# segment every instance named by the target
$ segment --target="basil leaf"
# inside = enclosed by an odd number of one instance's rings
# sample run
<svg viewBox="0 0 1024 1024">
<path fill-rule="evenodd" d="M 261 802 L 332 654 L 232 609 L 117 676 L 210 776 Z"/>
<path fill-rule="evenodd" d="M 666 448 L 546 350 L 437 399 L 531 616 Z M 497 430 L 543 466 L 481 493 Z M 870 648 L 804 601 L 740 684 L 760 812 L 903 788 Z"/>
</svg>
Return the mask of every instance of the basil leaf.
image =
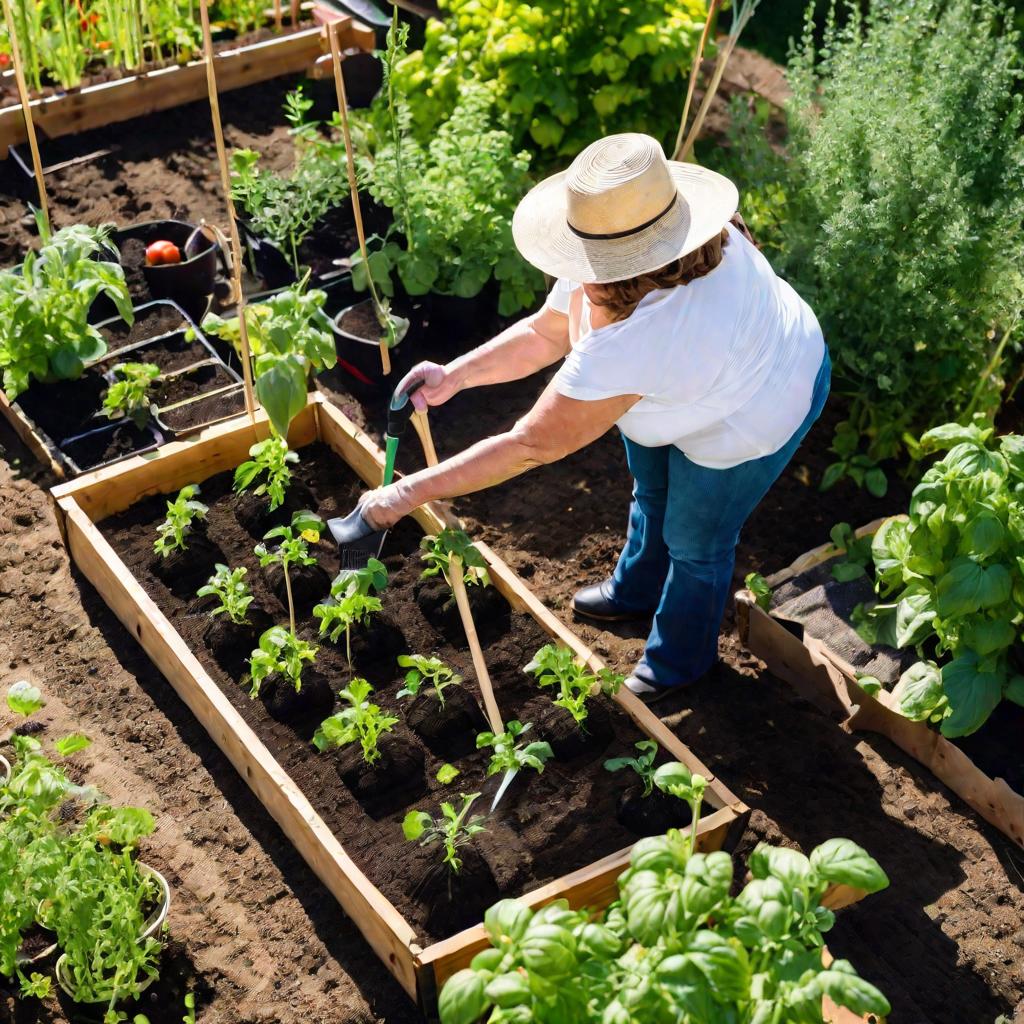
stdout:
<svg viewBox="0 0 1024 1024">
<path fill-rule="evenodd" d="M 439 997 L 438 1007 L 441 1024 L 475 1024 L 483 1014 L 488 1004 L 483 979 L 471 969 L 464 969 L 459 971 L 446 982 Z"/>
<path fill-rule="evenodd" d="M 969 735 L 981 727 L 998 704 L 1002 696 L 1004 677 L 993 672 L 979 671 L 979 658 L 972 651 L 954 659 L 942 668 L 942 683 L 951 711 L 943 720 L 941 726 L 942 734 L 950 738 Z"/>
<path fill-rule="evenodd" d="M 899 713 L 914 721 L 926 721 L 945 703 L 942 676 L 937 666 L 931 662 L 917 662 L 903 673 L 892 692 L 892 701 Z"/>
<path fill-rule="evenodd" d="M 873 893 L 886 888 L 890 883 L 882 867 L 862 848 L 851 840 L 843 838 L 833 838 L 815 848 L 809 858 L 811 867 L 822 880 L 837 884 L 844 884 Z"/>
</svg>

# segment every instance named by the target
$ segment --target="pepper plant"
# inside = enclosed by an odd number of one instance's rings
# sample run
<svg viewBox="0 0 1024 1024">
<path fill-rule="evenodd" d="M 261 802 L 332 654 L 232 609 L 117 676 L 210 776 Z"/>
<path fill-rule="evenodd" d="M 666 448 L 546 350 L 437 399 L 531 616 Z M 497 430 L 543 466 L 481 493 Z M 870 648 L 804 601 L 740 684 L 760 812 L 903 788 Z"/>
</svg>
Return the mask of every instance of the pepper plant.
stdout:
<svg viewBox="0 0 1024 1024">
<path fill-rule="evenodd" d="M 450 570 L 450 556 L 455 555 L 461 560 L 464 567 L 464 581 L 466 585 L 477 585 L 486 586 L 490 584 L 486 562 L 465 531 L 446 527 L 438 535 L 426 535 L 420 540 L 421 558 L 428 565 L 423 571 L 420 578 L 429 578 L 441 574 L 451 586 Z"/>
<path fill-rule="evenodd" d="M 476 749 L 490 747 L 492 751 L 486 774 L 491 775 L 507 771 L 517 771 L 522 768 L 531 768 L 539 773 L 543 771 L 545 762 L 553 757 L 553 751 L 546 741 L 516 742 L 532 728 L 532 723 L 522 723 L 516 719 L 505 723 L 505 733 L 482 732 L 476 736 Z"/>
<path fill-rule="evenodd" d="M 292 475 L 289 467 L 299 461 L 298 453 L 290 450 L 285 436 L 274 434 L 262 441 L 255 443 L 249 450 L 250 459 L 240 464 L 234 472 L 233 489 L 237 492 L 245 491 L 257 483 L 252 492 L 257 496 L 266 495 L 269 499 L 269 508 L 272 512 L 283 504 Z"/>
<path fill-rule="evenodd" d="M 711 1024 L 823 1024 L 822 1001 L 825 996 L 856 1014 L 886 1015 L 891 1007 L 881 991 L 859 977 L 847 960 L 822 965 L 823 935 L 834 926 L 834 914 L 820 903 L 830 884 L 847 884 L 875 893 L 889 883 L 878 863 L 849 839 L 830 839 L 806 856 L 798 851 L 759 844 L 747 861 L 752 878 L 734 898 L 732 859 L 726 852 L 694 853 L 688 836 L 672 829 L 664 836 L 641 839 L 632 850 L 629 868 L 618 878 L 619 899 L 602 913 L 571 909 L 563 899 L 535 911 L 518 900 L 501 900 L 485 913 L 484 926 L 491 945 L 447 981 L 438 999 L 441 1024 L 518 1021 L 534 1024 L 638 1024 L 642 1022 L 707 1022 Z"/>
<path fill-rule="evenodd" d="M 459 849 L 467 845 L 474 836 L 486 830 L 482 823 L 486 817 L 482 815 L 470 815 L 470 809 L 481 793 L 459 794 L 463 802 L 458 812 L 452 803 L 445 801 L 440 804 L 441 815 L 437 818 L 422 810 L 409 811 L 403 821 L 403 833 L 408 841 L 419 841 L 421 847 L 440 842 L 443 850 L 443 863 L 447 865 L 451 872 L 456 874 L 461 870 L 463 862 L 458 853 Z"/>
<path fill-rule="evenodd" d="M 534 675 L 540 687 L 558 687 L 558 696 L 554 698 L 553 703 L 569 712 L 581 729 L 588 715 L 587 702 L 593 694 L 599 692 L 609 696 L 614 695 L 622 685 L 625 677 L 603 668 L 595 674 L 577 662 L 573 653 L 569 648 L 553 644 L 548 644 L 537 651 L 532 660 L 524 667 L 523 672 Z"/>
<path fill-rule="evenodd" d="M 197 484 L 189 484 L 180 490 L 175 500 L 167 502 L 167 516 L 157 529 L 158 536 L 154 544 L 154 551 L 165 559 L 176 550 L 187 550 L 186 539 L 193 530 L 195 522 L 205 520 L 209 508 L 197 499 L 200 489 Z"/>
<path fill-rule="evenodd" d="M 364 761 L 372 766 L 381 756 L 378 744 L 381 736 L 391 731 L 398 722 L 399 718 L 387 714 L 376 704 L 367 700 L 374 689 L 364 678 L 355 678 L 337 695 L 349 705 L 323 721 L 316 731 L 312 742 L 320 752 L 342 747 L 355 742 L 360 742 Z"/>
<path fill-rule="evenodd" d="M 636 773 L 642 784 L 642 797 L 648 797 L 653 793 L 655 769 L 654 764 L 659 749 L 657 741 L 651 740 L 643 740 L 635 743 L 635 747 L 638 752 L 634 757 L 621 757 L 608 759 L 604 763 L 604 768 L 611 772 L 616 772 L 629 767 Z"/>
<path fill-rule="evenodd" d="M 111 370 L 116 379 L 109 387 L 103 401 L 103 410 L 108 419 L 130 418 L 140 429 L 148 421 L 152 413 L 152 388 L 160 374 L 159 366 L 149 363 L 126 362 L 116 364 Z"/>
<path fill-rule="evenodd" d="M 916 648 L 920 660 L 903 673 L 892 693 L 894 707 L 912 720 L 937 722 L 944 736 L 959 737 L 978 731 L 1004 698 L 1024 706 L 1024 676 L 1020 671 L 1021 630 L 1024 602 L 1024 436 L 1011 434 L 995 439 L 991 426 L 946 424 L 922 435 L 919 453 L 947 452 L 924 473 L 912 494 L 907 515 L 888 519 L 874 536 L 871 547 L 879 602 L 854 610 L 859 632 L 866 642 Z"/>
<path fill-rule="evenodd" d="M 249 606 L 254 599 L 250 588 L 245 578 L 248 571 L 245 566 L 232 569 L 218 562 L 215 566 L 215 571 L 206 584 L 197 591 L 197 597 L 215 597 L 219 603 L 208 612 L 211 618 L 224 614 L 233 623 L 237 625 L 248 624 L 247 614 Z"/>
<path fill-rule="evenodd" d="M 347 661 L 351 668 L 351 628 L 354 624 L 367 625 L 372 615 L 380 611 L 382 607 L 381 600 L 375 594 L 380 592 L 387 586 L 387 569 L 378 559 L 370 558 L 366 566 L 353 570 L 342 570 L 332 583 L 329 597 L 313 609 L 313 616 L 320 620 L 319 635 L 329 635 L 332 642 L 337 643 L 343 630 L 345 635 Z"/>
<path fill-rule="evenodd" d="M 397 693 L 397 697 L 409 697 L 414 698 L 419 695 L 425 684 L 429 684 L 441 707 L 445 705 L 444 691 L 447 687 L 461 685 L 463 679 L 437 657 L 428 657 L 420 655 L 399 655 L 397 661 L 399 666 L 408 670 L 405 676 L 404 685 Z"/>
<path fill-rule="evenodd" d="M 290 525 L 277 527 L 264 534 L 264 541 L 280 539 L 280 544 L 268 548 L 266 544 L 259 544 L 253 549 L 262 567 L 281 565 L 284 578 L 289 615 L 290 632 L 294 637 L 296 630 L 295 609 L 291 586 L 290 569 L 294 566 L 308 566 L 317 564 L 316 556 L 310 554 L 310 545 L 318 543 L 324 527 L 323 520 L 312 511 L 300 511 L 293 514 Z"/>
<path fill-rule="evenodd" d="M 12 400 L 27 389 L 32 379 L 43 382 L 78 378 L 88 362 L 101 358 L 108 349 L 102 333 L 87 321 L 93 301 L 102 294 L 110 297 L 123 320 L 132 325 L 134 316 L 124 274 L 110 239 L 112 224 L 99 227 L 73 225 L 51 235 L 42 217 L 36 216 L 42 244 L 38 252 L 28 252 L 21 267 L 0 271 L 0 370 L 6 395 Z"/>
</svg>

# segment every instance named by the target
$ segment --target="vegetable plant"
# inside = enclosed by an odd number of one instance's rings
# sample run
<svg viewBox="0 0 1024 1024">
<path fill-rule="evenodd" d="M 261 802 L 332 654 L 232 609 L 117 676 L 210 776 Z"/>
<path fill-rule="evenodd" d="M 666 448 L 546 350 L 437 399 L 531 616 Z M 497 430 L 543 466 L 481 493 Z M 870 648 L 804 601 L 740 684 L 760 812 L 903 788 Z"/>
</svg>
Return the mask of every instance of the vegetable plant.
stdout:
<svg viewBox="0 0 1024 1024">
<path fill-rule="evenodd" d="M 528 768 L 543 772 L 545 762 L 554 756 L 549 743 L 542 741 L 534 741 L 527 743 L 518 743 L 519 738 L 532 729 L 532 723 L 522 723 L 516 720 L 505 723 L 505 733 L 482 732 L 476 736 L 476 749 L 490 747 L 492 751 L 491 757 L 487 770 L 488 775 Z"/>
<path fill-rule="evenodd" d="M 294 566 L 308 566 L 316 564 L 316 557 L 310 554 L 309 545 L 318 543 L 324 527 L 323 520 L 313 512 L 300 511 L 293 514 L 290 525 L 277 527 L 264 534 L 264 541 L 280 539 L 280 544 L 268 548 L 266 544 L 260 543 L 253 549 L 262 567 L 281 565 L 284 578 L 289 615 L 290 632 L 294 635 L 296 630 L 294 602 L 291 589 L 290 569 Z"/>
<path fill-rule="evenodd" d="M 553 703 L 569 712 L 582 729 L 588 714 L 587 701 L 597 691 L 609 696 L 616 694 L 624 680 L 624 676 L 616 674 L 607 669 L 601 669 L 596 675 L 577 662 L 573 653 L 569 648 L 549 643 L 541 648 L 524 668 L 523 672 L 534 675 L 540 687 L 557 686 L 559 695 L 553 699 Z"/>
<path fill-rule="evenodd" d="M 280 438 L 287 438 L 289 422 L 306 406 L 309 376 L 312 372 L 335 366 L 337 359 L 335 339 L 323 310 L 326 294 L 318 289 L 307 290 L 308 274 L 293 287 L 283 290 L 259 303 L 248 305 L 245 312 L 251 351 L 254 358 L 255 389 L 260 402 L 266 411 L 274 431 Z M 240 344 L 240 329 L 237 317 L 226 320 L 210 313 L 203 321 L 203 330 L 218 336 L 238 348 Z"/>
<path fill-rule="evenodd" d="M 39 689 L 26 680 L 18 680 L 8 688 L 6 699 L 8 706 L 14 713 L 24 717 L 28 717 L 44 706 L 45 702 Z"/>
<path fill-rule="evenodd" d="M 658 743 L 653 740 L 643 740 L 636 742 L 635 747 L 638 752 L 634 757 L 621 757 L 608 759 L 604 763 L 604 768 L 611 772 L 617 772 L 626 768 L 631 768 L 638 776 L 642 784 L 642 796 L 647 797 L 653 793 L 655 768 L 654 764 L 658 751 Z"/>
<path fill-rule="evenodd" d="M 275 510 L 283 504 L 286 491 L 291 481 L 291 471 L 289 467 L 299 461 L 298 453 L 290 450 L 285 436 L 274 434 L 262 441 L 255 443 L 249 450 L 250 459 L 240 464 L 234 472 L 233 487 L 236 492 L 242 492 L 256 483 L 253 493 L 258 496 L 268 495 L 270 511 Z"/>
<path fill-rule="evenodd" d="M 166 559 L 174 550 L 187 550 L 186 539 L 193 530 L 196 521 L 205 520 L 209 507 L 196 499 L 200 491 L 198 484 L 188 484 L 180 490 L 175 500 L 167 502 L 167 516 L 157 529 L 158 536 L 154 544 L 154 552 Z"/>
<path fill-rule="evenodd" d="M 438 658 L 419 655 L 399 655 L 397 661 L 399 666 L 407 669 L 403 688 L 398 691 L 397 697 L 417 697 L 425 684 L 429 684 L 441 707 L 445 705 L 444 691 L 447 687 L 461 685 L 463 679 Z"/>
<path fill-rule="evenodd" d="M 830 530 L 830 538 L 835 548 L 844 554 L 842 559 L 837 559 L 832 569 L 832 577 L 840 582 L 845 582 L 865 576 L 871 560 L 871 536 L 856 537 L 854 530 L 848 523 L 838 523 Z"/>
<path fill-rule="evenodd" d="M 687 803 L 691 810 L 690 848 L 695 850 L 699 823 L 700 811 L 704 792 L 707 786 L 707 779 L 699 773 L 692 773 L 688 767 L 680 762 L 669 762 L 656 769 L 652 777 L 653 784 L 660 790 Z"/>
<path fill-rule="evenodd" d="M 316 731 L 312 742 L 321 753 L 359 741 L 364 761 L 372 766 L 381 755 L 377 745 L 382 734 L 389 733 L 400 720 L 396 717 L 387 714 L 377 705 L 367 700 L 374 689 L 364 678 L 355 678 L 337 695 L 349 705 L 323 721 Z"/>
<path fill-rule="evenodd" d="M 381 610 L 382 606 L 381 600 L 375 594 L 380 592 L 387 586 L 387 569 L 378 559 L 371 558 L 363 568 L 352 570 L 342 570 L 332 583 L 329 597 L 313 609 L 313 616 L 320 620 L 319 635 L 329 635 L 332 642 L 337 643 L 343 630 L 345 634 L 346 656 L 351 668 L 351 628 L 353 624 L 367 625 L 372 615 Z"/>
<path fill-rule="evenodd" d="M 602 913 L 571 909 L 563 899 L 534 911 L 518 900 L 501 900 L 487 911 L 483 922 L 491 945 L 447 981 L 438 998 L 441 1024 L 530 1020 L 531 1024 L 627 1024 L 634 1021 L 754 1024 L 822 1024 L 822 998 L 826 996 L 855 1014 L 887 1015 L 891 1007 L 881 991 L 859 977 L 848 961 L 836 960 L 826 969 L 822 962 L 823 935 L 834 926 L 834 914 L 820 903 L 831 883 L 847 884 L 875 892 L 889 885 L 884 871 L 863 849 L 847 839 L 829 839 L 806 856 L 798 851 L 760 844 L 748 858 L 751 880 L 733 897 L 733 866 L 729 853 L 694 853 L 689 838 L 673 829 L 667 835 L 642 839 L 633 848 L 628 869 L 618 878 L 619 899 Z"/>
<path fill-rule="evenodd" d="M 895 707 L 912 720 L 937 722 L 944 736 L 959 737 L 978 731 L 1004 698 L 1024 705 L 1024 676 L 1020 672 L 1021 622 L 1024 615 L 1024 437 L 1013 434 L 994 439 L 991 426 L 946 424 L 924 433 L 919 446 L 922 454 L 945 450 L 945 455 L 926 470 L 912 494 L 907 515 L 887 520 L 875 535 L 871 547 L 879 603 L 855 611 L 858 630 L 866 642 L 916 648 L 920 660 L 903 673 L 892 694 Z"/>
<path fill-rule="evenodd" d="M 245 566 L 232 569 L 218 562 L 215 566 L 215 571 L 206 584 L 197 591 L 197 597 L 214 597 L 220 602 L 207 613 L 211 618 L 224 614 L 235 625 L 248 624 L 247 611 L 253 600 L 252 592 L 245 578 L 248 571 Z"/>
<path fill-rule="evenodd" d="M 262 684 L 270 675 L 278 674 L 290 680 L 298 693 L 301 689 L 301 677 L 305 665 L 314 663 L 318 648 L 281 626 L 275 625 L 266 630 L 260 637 L 257 648 L 250 657 L 251 686 L 250 695 L 254 698 L 258 696 Z"/>
<path fill-rule="evenodd" d="M 455 555 L 461 560 L 464 567 L 464 581 L 466 585 L 480 585 L 485 586 L 490 584 L 486 561 L 464 531 L 446 527 L 438 535 L 426 535 L 420 540 L 421 558 L 428 566 L 422 573 L 422 578 L 428 578 L 442 574 L 450 587 L 451 583 L 449 568 L 451 556 Z"/>
<path fill-rule="evenodd" d="M 403 833 L 408 841 L 419 841 L 421 847 L 440 842 L 443 850 L 443 863 L 447 865 L 451 872 L 457 874 L 461 869 L 463 863 L 457 852 L 470 842 L 474 836 L 486 830 L 482 823 L 486 817 L 482 815 L 470 815 L 470 809 L 481 793 L 459 794 L 463 802 L 458 812 L 452 803 L 445 801 L 440 804 L 441 815 L 436 818 L 425 811 L 415 810 L 408 812 L 403 821 Z"/>
<path fill-rule="evenodd" d="M 150 363 L 127 362 L 116 364 L 111 371 L 117 379 L 110 386 L 103 400 L 103 410 L 108 419 L 130 418 L 140 428 L 149 420 L 152 410 L 152 400 L 151 391 L 160 373 L 159 367 Z"/>
<path fill-rule="evenodd" d="M 746 574 L 744 581 L 745 587 L 754 594 L 757 605 L 765 611 L 770 609 L 772 594 L 772 589 L 765 577 L 756 571 Z"/>
<path fill-rule="evenodd" d="M 43 220 L 37 217 L 42 245 L 38 252 L 29 252 L 20 268 L 0 271 L 0 369 L 7 398 L 14 399 L 28 387 L 32 379 L 43 382 L 78 378 L 87 363 L 103 356 L 108 349 L 102 334 L 88 322 L 89 309 L 100 294 L 108 296 L 114 303 L 120 316 L 130 325 L 135 320 L 126 282 L 110 237 L 112 226 L 92 227 L 78 224 L 61 230 L 51 236 Z"/>
</svg>

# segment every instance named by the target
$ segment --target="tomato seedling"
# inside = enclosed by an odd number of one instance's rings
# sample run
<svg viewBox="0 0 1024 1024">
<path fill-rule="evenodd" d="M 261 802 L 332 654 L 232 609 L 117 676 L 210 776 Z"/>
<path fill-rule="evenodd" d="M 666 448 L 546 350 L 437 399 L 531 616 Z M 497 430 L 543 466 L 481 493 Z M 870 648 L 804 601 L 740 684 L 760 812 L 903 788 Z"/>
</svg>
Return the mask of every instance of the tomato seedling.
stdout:
<svg viewBox="0 0 1024 1024">
<path fill-rule="evenodd" d="M 304 666 L 315 661 L 318 647 L 303 640 L 284 627 L 274 625 L 261 635 L 258 648 L 252 652 L 250 659 L 251 686 L 250 695 L 254 698 L 258 696 L 262 683 L 273 674 L 279 674 L 291 680 L 297 693 L 301 690 L 301 678 Z"/>
<path fill-rule="evenodd" d="M 291 585 L 290 570 L 293 565 L 307 566 L 316 564 L 317 560 L 309 551 L 310 544 L 318 543 L 324 527 L 323 520 L 313 512 L 300 511 L 293 514 L 290 525 L 275 528 L 265 533 L 264 540 L 280 539 L 280 543 L 270 549 L 263 543 L 257 545 L 254 551 L 260 562 L 261 567 L 277 564 L 281 565 L 285 583 L 291 633 L 295 635 L 295 611 Z"/>
<path fill-rule="evenodd" d="M 274 511 L 283 504 L 292 475 L 289 467 L 299 461 L 298 454 L 290 450 L 287 441 L 282 437 L 273 435 L 249 448 L 250 460 L 242 463 L 234 470 L 233 489 L 238 493 L 246 490 L 259 480 L 253 492 L 257 496 L 268 495 L 270 511 Z"/>
<path fill-rule="evenodd" d="M 438 658 L 419 655 L 399 655 L 397 660 L 398 665 L 409 670 L 406 674 L 403 688 L 398 691 L 397 697 L 417 697 L 425 684 L 429 684 L 441 707 L 445 705 L 444 691 L 447 687 L 461 685 L 463 679 Z"/>
<path fill-rule="evenodd" d="M 383 604 L 375 595 L 387 586 L 387 570 L 378 559 L 371 558 L 365 567 L 354 570 L 342 570 L 332 583 L 329 597 L 313 609 L 313 616 L 320 620 L 319 635 L 329 635 L 332 642 L 337 643 L 342 632 L 345 632 L 346 656 L 351 669 L 351 627 L 355 624 L 367 625 L 373 615 L 381 610 Z"/>
<path fill-rule="evenodd" d="M 190 484 L 182 488 L 175 500 L 167 502 L 167 516 L 157 529 L 158 536 L 154 544 L 154 552 L 166 559 L 174 550 L 187 550 L 186 539 L 193 529 L 195 521 L 204 521 L 209 510 L 207 506 L 195 498 L 201 491 L 197 484 Z"/>
<path fill-rule="evenodd" d="M 491 758 L 487 769 L 488 776 L 502 772 L 515 772 L 522 768 L 531 768 L 539 773 L 544 771 L 544 763 L 554 756 L 549 744 L 544 741 L 535 741 L 528 743 L 517 743 L 518 739 L 532 728 L 532 723 L 521 723 L 517 719 L 505 723 L 505 732 L 500 734 L 485 732 L 478 734 L 476 738 L 476 749 L 482 749 L 489 746 L 492 750 Z"/>
<path fill-rule="evenodd" d="M 443 844 L 443 861 L 453 873 L 459 873 L 463 863 L 458 854 L 459 849 L 468 844 L 474 836 L 486 830 L 482 823 L 486 817 L 482 815 L 469 816 L 470 809 L 480 793 L 460 794 L 463 801 L 461 809 L 457 812 L 451 802 L 440 803 L 441 817 L 435 818 L 423 810 L 409 810 L 403 821 L 403 833 L 408 841 L 418 841 L 422 847 L 437 842 Z"/>
<path fill-rule="evenodd" d="M 557 686 L 559 692 L 553 703 L 569 712 L 582 729 L 588 714 L 587 702 L 592 695 L 599 692 L 612 697 L 625 681 L 623 676 L 602 668 L 596 675 L 576 661 L 573 652 L 568 648 L 549 643 L 541 648 L 524 668 L 525 673 L 534 675 L 541 687 Z"/>
<path fill-rule="evenodd" d="M 634 745 L 639 754 L 632 757 L 623 757 L 607 759 L 604 763 L 604 768 L 611 772 L 617 772 L 626 768 L 632 768 L 642 782 L 642 797 L 649 797 L 653 791 L 655 770 L 654 762 L 658 752 L 658 743 L 653 740 L 641 740 Z"/>
<path fill-rule="evenodd" d="M 442 574 L 450 587 L 451 583 L 449 572 L 450 560 L 453 554 L 460 558 L 464 567 L 464 582 L 468 585 L 490 585 L 490 580 L 486 561 L 464 531 L 445 527 L 438 535 L 427 535 L 421 539 L 421 559 L 427 563 L 427 568 L 422 571 L 421 578 L 427 578 Z"/>
<path fill-rule="evenodd" d="M 247 567 L 232 569 L 218 562 L 215 566 L 215 571 L 206 584 L 197 591 L 197 597 L 216 597 L 219 603 L 208 612 L 211 618 L 224 614 L 233 623 L 237 625 L 248 624 L 247 611 L 254 598 L 246 579 Z"/>
<path fill-rule="evenodd" d="M 153 386 L 160 374 L 159 366 L 149 363 L 128 362 L 116 364 L 111 371 L 118 378 L 108 389 L 103 400 L 103 410 L 108 419 L 130 418 L 139 428 L 144 426 L 152 414 L 153 403 L 151 393 Z"/>
<path fill-rule="evenodd" d="M 381 756 L 378 746 L 379 739 L 384 734 L 390 732 L 399 721 L 397 717 L 385 714 L 380 707 L 367 699 L 374 689 L 365 679 L 355 678 L 337 695 L 349 705 L 323 721 L 314 735 L 312 743 L 321 752 L 342 747 L 358 741 L 361 746 L 364 761 L 372 766 Z"/>
</svg>

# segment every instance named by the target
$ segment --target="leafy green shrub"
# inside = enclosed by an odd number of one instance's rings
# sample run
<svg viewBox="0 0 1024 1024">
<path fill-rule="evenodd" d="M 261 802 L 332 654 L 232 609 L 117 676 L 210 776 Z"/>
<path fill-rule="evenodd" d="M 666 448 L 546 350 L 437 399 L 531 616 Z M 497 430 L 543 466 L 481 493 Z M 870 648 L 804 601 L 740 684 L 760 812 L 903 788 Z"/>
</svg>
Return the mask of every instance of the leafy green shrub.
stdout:
<svg viewBox="0 0 1024 1024">
<path fill-rule="evenodd" d="M 921 660 L 905 672 L 892 692 L 896 709 L 913 720 L 939 722 L 942 733 L 950 737 L 968 735 L 982 726 L 1004 697 L 1024 706 L 1024 675 L 1019 674 L 1024 596 L 1024 435 L 1006 435 L 993 444 L 991 428 L 950 424 L 928 431 L 921 440 L 922 453 L 949 448 L 947 454 L 926 471 L 912 495 L 908 516 L 888 520 L 875 535 L 872 545 L 877 590 L 884 600 L 868 610 L 861 609 L 859 632 L 869 642 L 917 648 Z M 924 658 L 933 651 L 941 664 Z"/>
<path fill-rule="evenodd" d="M 792 280 L 818 314 L 835 358 L 837 388 L 852 397 L 850 434 L 868 438 L 867 462 L 858 463 L 847 439 L 836 449 L 841 461 L 859 471 L 866 485 L 873 461 L 898 454 L 912 436 L 938 422 L 996 408 L 1006 374 L 1017 362 L 1018 345 L 1009 333 L 1024 302 L 1024 167 L 1018 38 L 993 0 L 893 0 L 862 15 L 857 4 L 849 4 L 842 28 L 829 16 L 820 48 L 814 46 L 811 22 L 787 72 L 795 93 L 788 110 L 787 160 L 772 150 L 753 118 L 741 116 L 732 133 L 732 147 L 717 164 L 735 177 L 753 214 L 750 226 L 778 271 Z"/>
<path fill-rule="evenodd" d="M 411 296 L 430 293 L 468 298 L 477 295 L 493 276 L 500 284 L 499 310 L 507 315 L 531 304 L 543 286 L 543 277 L 519 256 L 512 237 L 511 220 L 517 203 L 528 188 L 529 153 L 516 151 L 511 138 L 494 115 L 492 91 L 476 81 L 463 84 L 448 116 L 422 140 L 412 135 L 413 117 L 392 72 L 403 49 L 408 26 L 393 26 L 389 33 L 377 141 L 371 156 L 364 153 L 357 160 L 360 177 L 374 199 L 393 211 L 394 223 L 386 236 L 369 239 L 366 265 L 358 252 L 352 255 L 353 283 L 358 289 L 368 287 L 367 269 L 378 289 L 388 296 L 394 295 L 394 273 Z"/>
<path fill-rule="evenodd" d="M 487 83 L 493 92 L 499 113 L 506 118 L 513 146 L 532 145 L 549 163 L 573 155 L 602 135 L 625 131 L 646 132 L 670 147 L 678 127 L 686 81 L 706 15 L 706 0 L 641 0 L 628 4 L 583 0 L 572 3 L 538 0 L 530 4 L 490 0 L 440 0 L 445 19 L 427 22 L 424 48 L 407 56 L 397 68 L 396 83 L 407 95 L 418 139 L 427 141 L 456 108 L 463 82 L 470 80 Z"/>
</svg>

